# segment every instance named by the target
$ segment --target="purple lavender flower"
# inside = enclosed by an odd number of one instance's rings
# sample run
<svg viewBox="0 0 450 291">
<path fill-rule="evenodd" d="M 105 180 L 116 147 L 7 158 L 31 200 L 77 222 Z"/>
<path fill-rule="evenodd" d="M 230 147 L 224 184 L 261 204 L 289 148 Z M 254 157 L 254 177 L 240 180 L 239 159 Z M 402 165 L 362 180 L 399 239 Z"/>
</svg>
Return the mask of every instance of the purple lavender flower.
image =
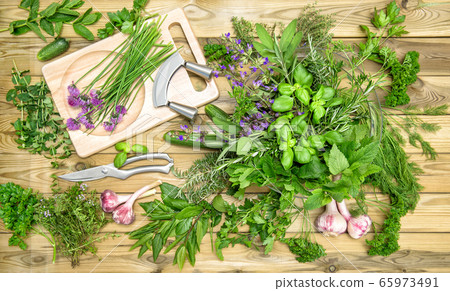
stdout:
<svg viewBox="0 0 450 291">
<path fill-rule="evenodd" d="M 125 107 L 121 105 L 117 105 L 116 108 L 116 112 L 124 115 L 125 113 L 126 115 L 127 111 Z"/>
<path fill-rule="evenodd" d="M 67 98 L 67 100 L 68 104 L 72 107 L 78 107 L 80 105 L 80 101 L 77 96 L 73 96 L 71 93 Z"/>
<path fill-rule="evenodd" d="M 235 40 L 236 44 L 239 44 L 237 45 L 241 44 L 241 40 L 240 39 L 237 39 Z"/>
<path fill-rule="evenodd" d="M 231 35 L 228 31 L 228 33 L 225 33 L 225 37 L 228 38 L 230 38 L 230 34 Z"/>
<path fill-rule="evenodd" d="M 114 130 L 115 126 L 116 125 L 110 122 L 107 121 L 103 123 L 103 126 L 106 131 L 112 132 Z"/>
<path fill-rule="evenodd" d="M 94 129 L 95 127 L 95 126 L 91 121 L 87 121 L 84 125 L 85 125 L 86 129 Z"/>
<path fill-rule="evenodd" d="M 258 111 L 255 115 L 256 118 L 258 119 L 262 118 L 262 114 L 259 112 Z"/>
<path fill-rule="evenodd" d="M 90 94 L 89 92 L 91 98 L 96 99 L 98 98 L 98 93 L 97 93 L 98 91 L 94 89 L 90 90 Z"/>
<path fill-rule="evenodd" d="M 68 91 L 71 96 L 76 97 L 81 94 L 79 90 L 75 85 L 73 82 L 72 84 L 67 87 Z"/>
<path fill-rule="evenodd" d="M 269 123 L 266 121 L 265 121 L 261 123 L 261 125 L 263 128 L 264 129 L 268 128 L 269 127 Z"/>
<path fill-rule="evenodd" d="M 271 75 L 272 73 L 273 75 L 274 70 L 272 68 L 268 68 L 268 69 Z"/>
<path fill-rule="evenodd" d="M 68 118 L 70 119 L 67 119 L 66 124 L 68 129 L 71 130 L 76 130 L 80 129 L 80 123 L 76 120 L 72 118 Z"/>
<path fill-rule="evenodd" d="M 123 114 L 117 113 L 113 113 L 112 115 L 111 113 L 110 122 L 113 123 L 115 125 L 116 125 L 121 122 L 123 118 Z"/>
<path fill-rule="evenodd" d="M 243 87 L 243 83 L 242 82 L 238 82 L 238 86 Z"/>
<path fill-rule="evenodd" d="M 188 129 L 188 125 L 180 125 L 180 128 L 184 131 L 186 131 Z"/>
<path fill-rule="evenodd" d="M 84 94 L 80 94 L 79 97 L 79 105 L 84 106 L 89 105 L 90 103 L 90 97 Z"/>
<path fill-rule="evenodd" d="M 86 114 L 82 112 L 80 112 L 77 116 L 76 120 L 80 123 L 84 125 L 89 122 L 89 121 Z"/>
<path fill-rule="evenodd" d="M 91 104 L 95 107 L 102 108 L 103 106 L 103 100 L 96 98 L 92 98 L 91 100 Z"/>
</svg>

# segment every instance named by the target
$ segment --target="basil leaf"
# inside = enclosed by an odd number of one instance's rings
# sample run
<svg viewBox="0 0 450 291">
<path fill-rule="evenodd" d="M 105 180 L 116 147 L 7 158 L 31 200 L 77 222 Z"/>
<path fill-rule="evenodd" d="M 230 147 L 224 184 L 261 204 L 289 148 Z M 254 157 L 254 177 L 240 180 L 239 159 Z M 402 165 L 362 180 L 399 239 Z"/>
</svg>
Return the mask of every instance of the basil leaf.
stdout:
<svg viewBox="0 0 450 291">
<path fill-rule="evenodd" d="M 73 28 L 75 32 L 86 39 L 91 41 L 94 40 L 94 36 L 91 31 L 81 24 L 77 23 L 78 24 L 73 24 Z"/>
<path fill-rule="evenodd" d="M 123 151 L 121 152 L 129 153 L 131 149 L 130 144 L 127 142 L 120 142 L 115 145 L 115 149 L 118 151 Z"/>
<path fill-rule="evenodd" d="M 125 162 L 127 158 L 127 154 L 125 152 L 121 152 L 116 155 L 114 161 L 114 165 L 116 168 L 120 168 Z"/>
<path fill-rule="evenodd" d="M 143 145 L 136 144 L 132 146 L 132 150 L 137 153 L 144 153 L 142 154 L 148 153 L 148 149 L 147 147 Z"/>
</svg>

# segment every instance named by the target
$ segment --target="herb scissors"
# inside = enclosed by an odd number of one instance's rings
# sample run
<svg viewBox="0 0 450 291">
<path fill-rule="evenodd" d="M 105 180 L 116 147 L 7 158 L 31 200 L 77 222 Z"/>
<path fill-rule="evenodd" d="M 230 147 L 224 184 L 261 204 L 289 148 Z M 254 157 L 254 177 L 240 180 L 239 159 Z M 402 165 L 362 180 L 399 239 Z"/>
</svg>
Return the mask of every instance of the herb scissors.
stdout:
<svg viewBox="0 0 450 291">
<path fill-rule="evenodd" d="M 125 179 L 133 175 L 141 173 L 150 172 L 158 172 L 167 174 L 170 170 L 173 165 L 173 159 L 166 154 L 154 153 L 148 153 L 150 154 L 140 155 L 128 158 L 123 165 L 126 165 L 142 160 L 163 159 L 169 162 L 168 164 L 162 166 L 160 165 L 154 165 L 142 166 L 134 168 L 123 170 L 116 168 L 113 163 L 107 165 L 99 166 L 75 172 L 59 176 L 59 178 L 66 180 L 75 182 L 80 181 L 90 181 L 100 179 L 107 177 L 112 177 L 120 179 Z"/>
</svg>

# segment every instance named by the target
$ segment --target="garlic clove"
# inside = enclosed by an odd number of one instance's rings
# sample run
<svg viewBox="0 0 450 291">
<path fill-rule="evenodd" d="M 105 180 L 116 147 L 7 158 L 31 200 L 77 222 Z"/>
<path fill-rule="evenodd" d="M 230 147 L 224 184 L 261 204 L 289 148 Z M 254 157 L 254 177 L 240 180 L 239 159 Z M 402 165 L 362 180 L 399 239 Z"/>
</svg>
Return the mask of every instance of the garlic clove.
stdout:
<svg viewBox="0 0 450 291">
<path fill-rule="evenodd" d="M 135 214 L 132 208 L 133 205 L 131 203 L 131 207 L 126 203 L 121 205 L 120 205 L 113 211 L 113 215 L 112 216 L 114 221 L 119 224 L 129 225 L 130 224 L 135 221 Z"/>
<path fill-rule="evenodd" d="M 348 226 L 347 230 L 349 235 L 354 239 L 358 239 L 367 234 L 371 228 L 372 222 L 371 218 L 367 215 L 361 215 L 355 218 L 353 216 L 348 222 Z"/>
<path fill-rule="evenodd" d="M 104 191 L 103 191 L 100 197 L 101 205 L 103 211 L 108 213 L 113 211 L 119 205 L 124 203 L 129 199 L 131 195 L 118 195 L 113 191 L 108 189 Z"/>
<path fill-rule="evenodd" d="M 324 236 L 330 236 L 335 237 L 343 233 L 347 230 L 347 222 L 343 216 L 338 212 L 335 200 L 332 200 L 328 205 L 327 203 L 326 209 L 321 215 L 316 218 L 315 225 L 318 230 L 323 233 Z"/>
</svg>

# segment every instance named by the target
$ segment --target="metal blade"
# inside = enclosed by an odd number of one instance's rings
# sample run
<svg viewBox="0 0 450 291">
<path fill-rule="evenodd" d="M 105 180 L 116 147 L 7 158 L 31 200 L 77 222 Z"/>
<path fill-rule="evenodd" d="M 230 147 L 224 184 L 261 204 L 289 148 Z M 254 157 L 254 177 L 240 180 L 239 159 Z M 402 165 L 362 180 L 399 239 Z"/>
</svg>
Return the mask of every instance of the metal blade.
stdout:
<svg viewBox="0 0 450 291">
<path fill-rule="evenodd" d="M 111 176 L 115 177 L 116 176 L 115 171 L 117 171 L 118 170 L 113 167 L 112 168 L 110 165 L 100 166 L 67 174 L 58 177 L 60 178 L 69 181 L 75 182 L 80 181 L 80 182 L 89 181 L 100 179 L 106 177 Z"/>
<path fill-rule="evenodd" d="M 184 65 L 185 61 L 179 53 L 180 52 L 176 52 L 168 58 L 160 67 L 154 80 L 152 92 L 153 103 L 155 107 L 164 106 L 168 104 L 167 91 L 169 82 L 172 76 L 177 70 L 180 66 Z"/>
</svg>

